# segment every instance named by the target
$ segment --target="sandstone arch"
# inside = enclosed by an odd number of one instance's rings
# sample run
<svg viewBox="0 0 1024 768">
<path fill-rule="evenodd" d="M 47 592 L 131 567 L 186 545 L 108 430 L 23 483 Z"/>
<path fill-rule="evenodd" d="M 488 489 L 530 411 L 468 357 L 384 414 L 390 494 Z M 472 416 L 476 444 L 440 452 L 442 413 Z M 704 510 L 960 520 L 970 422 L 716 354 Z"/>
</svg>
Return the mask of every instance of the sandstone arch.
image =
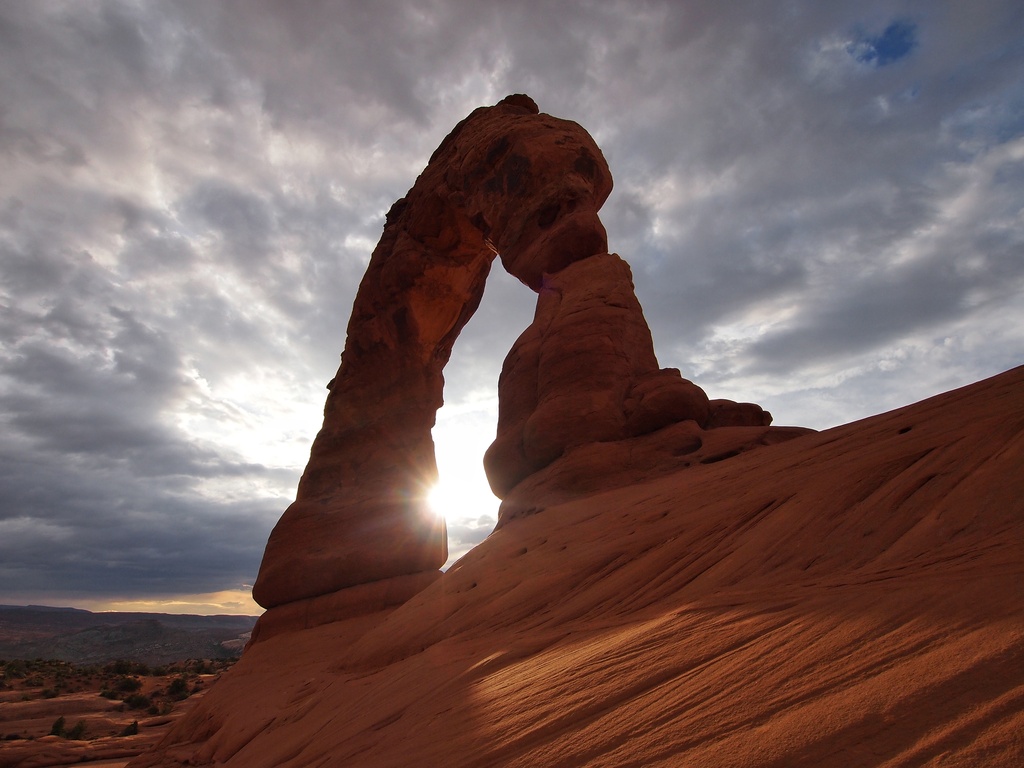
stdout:
<svg viewBox="0 0 1024 768">
<path fill-rule="evenodd" d="M 410 191 L 392 207 L 355 299 L 340 369 L 329 387 L 324 419 L 294 501 L 271 533 L 253 595 L 267 609 L 362 586 L 372 600 L 400 601 L 434 579 L 448 556 L 444 521 L 424 511 L 424 492 L 438 476 L 430 431 L 442 402 L 443 370 L 458 334 L 478 306 L 491 262 L 498 253 L 505 269 L 540 294 L 535 318 L 510 351 L 499 381 L 499 432 L 484 461 L 494 493 L 504 498 L 530 478 L 551 485 L 548 469 L 582 446 L 634 440 L 674 424 L 688 424 L 666 442 L 673 457 L 712 421 L 765 428 L 771 417 L 756 406 L 718 401 L 713 409 L 703 391 L 672 369 L 659 369 L 648 327 L 634 292 L 628 265 L 607 249 L 606 233 L 597 213 L 613 187 L 611 175 L 599 147 L 580 125 L 540 113 L 530 97 L 515 95 L 471 113 L 443 141 Z M 536 509 L 518 498 L 501 511 L 505 519 Z M 575 490 L 601 483 L 576 479 Z M 339 605 L 362 599 L 348 595 Z"/>
<path fill-rule="evenodd" d="M 542 277 L 537 262 L 546 242 L 572 240 L 561 252 L 565 263 L 604 249 L 604 232 L 596 213 L 611 189 L 611 175 L 597 145 L 578 125 L 541 114 L 529 97 L 512 96 L 493 107 L 475 110 L 444 140 L 406 197 L 393 205 L 356 297 L 341 364 L 327 400 L 323 427 L 316 439 L 295 500 L 272 532 L 254 590 L 255 599 L 266 608 L 390 577 L 439 569 L 448 556 L 443 522 L 421 510 L 422 491 L 437 478 L 430 430 L 442 401 L 443 371 L 458 333 L 478 306 L 491 262 L 499 249 L 508 271 L 535 287 Z"/>
</svg>

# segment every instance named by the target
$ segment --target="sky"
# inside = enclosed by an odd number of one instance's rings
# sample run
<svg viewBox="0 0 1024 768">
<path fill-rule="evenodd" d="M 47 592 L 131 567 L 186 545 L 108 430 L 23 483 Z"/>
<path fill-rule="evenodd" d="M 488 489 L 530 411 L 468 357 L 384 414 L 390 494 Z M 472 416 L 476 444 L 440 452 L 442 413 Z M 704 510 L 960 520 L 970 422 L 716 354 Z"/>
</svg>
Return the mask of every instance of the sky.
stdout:
<svg viewBox="0 0 1024 768">
<path fill-rule="evenodd" d="M 758 402 L 781 424 L 827 428 L 908 404 L 1024 364 L 1024 5 L 1017 0 L 791 1 L 398 2 L 227 0 L 53 2 L 0 2 L 0 603 L 199 613 L 254 613 L 249 594 L 269 531 L 294 496 L 338 361 L 353 297 L 391 204 L 405 193 L 447 132 L 473 108 L 525 91 L 545 112 L 583 124 L 604 150 L 616 185 L 602 211 L 611 249 L 629 261 L 662 366 L 678 368 L 712 397 Z M 533 317 L 534 295 L 495 265 L 480 308 L 456 344 L 434 433 L 453 558 L 487 536 L 497 515 L 480 463 L 496 427 L 496 381 L 505 354 Z"/>
</svg>

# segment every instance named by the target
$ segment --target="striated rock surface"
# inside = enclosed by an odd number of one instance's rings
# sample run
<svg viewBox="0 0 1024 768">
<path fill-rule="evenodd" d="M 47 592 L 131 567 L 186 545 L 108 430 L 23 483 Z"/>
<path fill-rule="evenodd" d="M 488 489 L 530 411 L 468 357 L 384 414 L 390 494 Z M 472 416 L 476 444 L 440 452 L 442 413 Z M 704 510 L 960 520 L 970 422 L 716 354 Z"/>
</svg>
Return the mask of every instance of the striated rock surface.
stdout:
<svg viewBox="0 0 1024 768">
<path fill-rule="evenodd" d="M 700 431 L 683 423 L 671 428 L 682 448 L 707 440 L 685 456 L 692 466 L 581 499 L 573 498 L 501 528 L 433 583 L 399 607 L 271 637 L 254 645 L 154 751 L 132 766 L 213 766 L 259 768 L 322 766 L 678 766 L 822 767 L 952 765 L 1015 768 L 1024 762 L 1024 510 L 1024 367 L 883 415 L 717 460 L 711 442 L 731 429 L 746 430 L 749 439 L 762 426 Z M 572 450 L 561 461 L 616 445 L 593 444 Z"/>
</svg>

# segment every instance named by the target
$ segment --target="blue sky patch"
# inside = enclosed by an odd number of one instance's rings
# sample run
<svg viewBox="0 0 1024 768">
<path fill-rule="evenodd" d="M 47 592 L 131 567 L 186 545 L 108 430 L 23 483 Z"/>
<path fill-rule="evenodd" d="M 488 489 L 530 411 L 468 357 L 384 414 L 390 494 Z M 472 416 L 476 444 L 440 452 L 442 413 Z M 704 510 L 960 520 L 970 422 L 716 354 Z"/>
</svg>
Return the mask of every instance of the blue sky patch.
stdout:
<svg viewBox="0 0 1024 768">
<path fill-rule="evenodd" d="M 891 23 L 880 35 L 874 36 L 863 35 L 851 43 L 848 49 L 851 55 L 859 62 L 881 67 L 895 62 L 907 56 L 917 44 L 916 25 L 907 20 L 898 20 Z"/>
</svg>

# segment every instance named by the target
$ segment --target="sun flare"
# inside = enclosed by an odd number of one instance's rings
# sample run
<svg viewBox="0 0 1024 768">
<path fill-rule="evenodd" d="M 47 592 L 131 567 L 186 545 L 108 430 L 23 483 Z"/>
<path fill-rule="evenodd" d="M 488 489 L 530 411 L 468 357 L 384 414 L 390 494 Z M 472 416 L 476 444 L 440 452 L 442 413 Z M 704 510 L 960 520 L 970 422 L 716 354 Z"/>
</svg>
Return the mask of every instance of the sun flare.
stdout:
<svg viewBox="0 0 1024 768">
<path fill-rule="evenodd" d="M 427 491 L 426 499 L 429 509 L 435 514 L 443 517 L 449 525 L 477 519 L 484 515 L 493 513 L 497 500 L 485 485 L 482 489 L 478 484 L 468 483 L 461 483 L 455 480 L 447 480 L 443 478 Z"/>
</svg>

